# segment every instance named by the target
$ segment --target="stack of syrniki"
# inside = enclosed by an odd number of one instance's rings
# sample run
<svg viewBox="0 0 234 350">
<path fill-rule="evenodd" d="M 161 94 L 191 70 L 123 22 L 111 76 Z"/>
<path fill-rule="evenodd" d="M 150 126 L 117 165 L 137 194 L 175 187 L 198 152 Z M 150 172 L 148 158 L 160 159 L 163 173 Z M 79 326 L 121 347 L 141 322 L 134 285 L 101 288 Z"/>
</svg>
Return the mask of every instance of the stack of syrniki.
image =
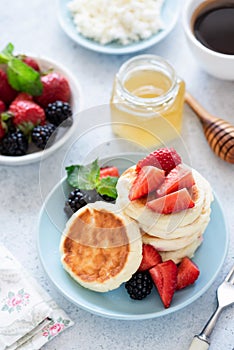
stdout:
<svg viewBox="0 0 234 350">
<path fill-rule="evenodd" d="M 97 202 L 88 204 L 74 213 L 68 222 L 62 236 L 60 244 L 61 258 L 62 263 L 67 272 L 81 285 L 92 290 L 102 292 L 118 288 L 122 283 L 128 281 L 141 265 L 143 244 L 149 244 L 155 247 L 163 261 L 172 260 L 177 264 L 185 257 L 191 258 L 202 241 L 204 232 L 210 219 L 211 205 L 213 198 L 211 187 L 201 174 L 183 164 L 180 157 L 173 149 L 161 149 L 155 151 L 132 167 L 128 169 L 119 177 L 116 188 L 118 195 L 116 203 Z"/>
</svg>

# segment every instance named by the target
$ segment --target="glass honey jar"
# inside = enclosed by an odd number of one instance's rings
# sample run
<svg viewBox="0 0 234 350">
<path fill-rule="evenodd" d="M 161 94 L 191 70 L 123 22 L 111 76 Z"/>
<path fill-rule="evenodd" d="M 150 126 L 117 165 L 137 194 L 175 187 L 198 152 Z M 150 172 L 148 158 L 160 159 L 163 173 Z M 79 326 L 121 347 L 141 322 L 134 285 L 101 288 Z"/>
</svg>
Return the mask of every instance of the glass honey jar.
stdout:
<svg viewBox="0 0 234 350">
<path fill-rule="evenodd" d="M 111 111 L 112 127 L 115 134 L 120 137 L 137 143 L 149 148 L 165 143 L 179 136 L 181 131 L 185 89 L 185 82 L 177 76 L 175 71 L 171 65 L 164 59 L 158 56 L 150 55 L 139 55 L 129 60 L 122 65 L 115 78 L 112 95 L 110 103 Z"/>
</svg>

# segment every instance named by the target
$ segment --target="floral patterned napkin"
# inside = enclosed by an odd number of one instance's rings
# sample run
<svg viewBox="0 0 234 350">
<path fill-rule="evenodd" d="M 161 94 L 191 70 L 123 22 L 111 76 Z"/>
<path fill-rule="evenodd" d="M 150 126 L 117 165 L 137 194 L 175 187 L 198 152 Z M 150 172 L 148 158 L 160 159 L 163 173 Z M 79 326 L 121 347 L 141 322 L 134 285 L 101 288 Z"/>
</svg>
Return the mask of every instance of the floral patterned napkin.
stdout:
<svg viewBox="0 0 234 350">
<path fill-rule="evenodd" d="M 74 323 L 68 317 L 49 296 L 26 271 L 4 246 L 0 245 L 0 350 L 13 350 L 17 349 L 32 350 L 39 350 L 45 343 L 49 341 Z"/>
</svg>

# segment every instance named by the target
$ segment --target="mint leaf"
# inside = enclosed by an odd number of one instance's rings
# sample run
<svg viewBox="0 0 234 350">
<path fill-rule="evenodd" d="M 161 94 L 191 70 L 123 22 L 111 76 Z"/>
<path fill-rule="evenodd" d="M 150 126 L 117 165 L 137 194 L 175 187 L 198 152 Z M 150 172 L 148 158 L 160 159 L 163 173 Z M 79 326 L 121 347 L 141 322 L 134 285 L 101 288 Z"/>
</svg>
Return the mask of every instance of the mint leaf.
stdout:
<svg viewBox="0 0 234 350">
<path fill-rule="evenodd" d="M 107 176 L 107 177 L 102 178 L 99 182 L 96 188 L 98 193 L 102 195 L 106 195 L 115 199 L 117 198 L 116 183 L 117 185 L 118 178 L 116 177 Z"/>
<path fill-rule="evenodd" d="M 96 184 L 99 180 L 100 174 L 100 168 L 98 164 L 98 159 L 97 159 L 91 163 L 90 171 L 90 175 L 89 177 L 92 182 Z"/>
<path fill-rule="evenodd" d="M 16 90 L 18 91 L 25 92 L 33 96 L 36 96 L 41 94 L 42 92 L 43 86 L 40 79 L 40 74 L 19 59 L 17 58 L 12 58 L 8 63 L 7 72 L 9 84 Z"/>
<path fill-rule="evenodd" d="M 0 63 L 8 63 L 8 61 L 10 61 L 13 57 L 13 52 L 14 48 L 13 44 L 9 43 L 3 50 L 4 51 L 0 52 Z"/>
<path fill-rule="evenodd" d="M 100 179 L 100 168 L 98 164 L 98 160 L 97 159 L 87 166 L 79 165 L 73 165 L 66 167 L 67 175 L 67 181 L 72 187 L 81 189 L 82 190 L 91 190 L 96 189 L 100 195 L 106 195 L 112 198 L 116 199 L 117 197 L 116 185 L 119 177 L 108 176 Z"/>
<path fill-rule="evenodd" d="M 80 166 L 81 165 L 72 165 L 65 168 L 67 172 L 67 181 L 72 187 L 76 188 L 80 187 L 78 185 L 78 174 Z"/>
<path fill-rule="evenodd" d="M 90 164 L 89 166 L 80 166 L 80 168 L 78 174 L 78 181 L 79 187 L 80 189 L 89 190 L 95 189 L 99 180 L 100 174 L 100 168 L 96 159 L 95 161 Z"/>
<path fill-rule="evenodd" d="M 9 43 L 2 52 L 7 56 L 12 57 L 13 55 L 14 47 L 12 43 Z"/>
<path fill-rule="evenodd" d="M 90 190 L 95 189 L 99 181 L 100 173 L 100 168 L 96 159 L 94 162 L 87 166 L 79 165 L 73 165 L 66 167 L 67 175 L 67 180 L 69 184 L 73 187 L 74 187 L 85 190 Z"/>
</svg>

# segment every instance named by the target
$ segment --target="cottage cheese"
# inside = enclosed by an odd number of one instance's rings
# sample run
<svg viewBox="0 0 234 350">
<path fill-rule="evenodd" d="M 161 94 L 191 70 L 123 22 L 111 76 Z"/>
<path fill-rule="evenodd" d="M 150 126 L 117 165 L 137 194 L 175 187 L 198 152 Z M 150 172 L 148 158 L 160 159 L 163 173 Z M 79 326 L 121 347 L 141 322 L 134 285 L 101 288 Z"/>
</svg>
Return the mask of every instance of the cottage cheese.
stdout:
<svg viewBox="0 0 234 350">
<path fill-rule="evenodd" d="M 76 27 L 78 32 L 86 37 L 94 40 L 104 45 L 114 41 L 116 41 L 124 45 L 137 41 L 148 38 L 163 28 L 163 25 L 160 16 L 161 8 L 164 0 L 74 0 L 67 4 L 69 9 L 70 10 Z"/>
</svg>

